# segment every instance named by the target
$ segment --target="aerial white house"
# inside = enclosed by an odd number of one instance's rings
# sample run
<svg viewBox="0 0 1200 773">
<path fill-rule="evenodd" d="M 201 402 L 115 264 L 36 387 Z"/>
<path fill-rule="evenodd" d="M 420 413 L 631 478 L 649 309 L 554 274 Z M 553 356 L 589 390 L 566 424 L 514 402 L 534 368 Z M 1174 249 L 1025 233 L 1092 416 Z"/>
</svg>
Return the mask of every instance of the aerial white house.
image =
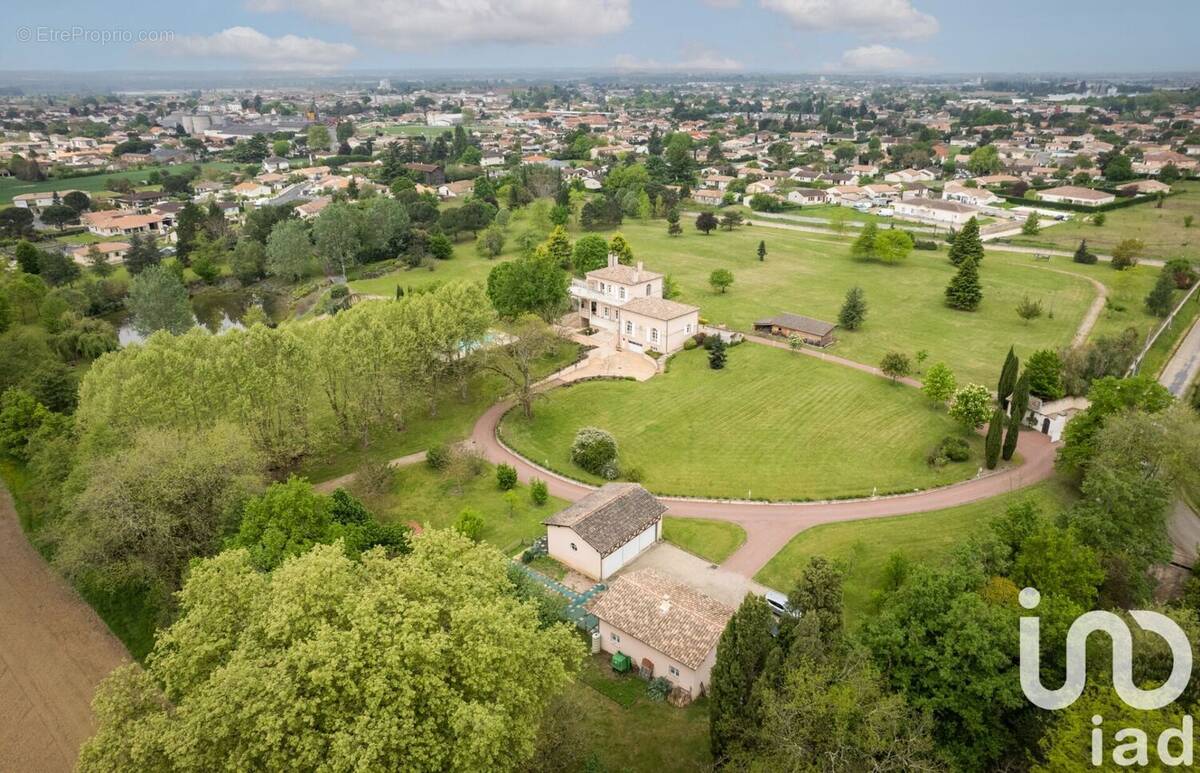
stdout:
<svg viewBox="0 0 1200 773">
<path fill-rule="evenodd" d="M 699 308 L 663 298 L 663 274 L 646 270 L 641 261 L 634 266 L 620 264 L 616 254 L 609 254 L 607 267 L 586 272 L 584 280 L 573 280 L 570 289 L 573 307 L 587 326 L 615 333 L 617 348 L 640 352 L 654 351 L 669 354 L 683 347 L 685 340 L 699 331 Z"/>
</svg>

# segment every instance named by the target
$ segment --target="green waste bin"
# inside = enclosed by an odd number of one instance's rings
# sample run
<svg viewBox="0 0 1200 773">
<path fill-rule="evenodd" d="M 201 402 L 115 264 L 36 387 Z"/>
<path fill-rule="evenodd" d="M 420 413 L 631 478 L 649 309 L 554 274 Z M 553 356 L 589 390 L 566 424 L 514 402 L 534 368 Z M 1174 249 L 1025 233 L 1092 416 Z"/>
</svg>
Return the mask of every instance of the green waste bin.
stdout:
<svg viewBox="0 0 1200 773">
<path fill-rule="evenodd" d="M 620 673 L 625 673 L 629 671 L 631 667 L 631 659 L 625 654 L 618 651 L 612 656 L 611 665 L 613 671 Z"/>
</svg>

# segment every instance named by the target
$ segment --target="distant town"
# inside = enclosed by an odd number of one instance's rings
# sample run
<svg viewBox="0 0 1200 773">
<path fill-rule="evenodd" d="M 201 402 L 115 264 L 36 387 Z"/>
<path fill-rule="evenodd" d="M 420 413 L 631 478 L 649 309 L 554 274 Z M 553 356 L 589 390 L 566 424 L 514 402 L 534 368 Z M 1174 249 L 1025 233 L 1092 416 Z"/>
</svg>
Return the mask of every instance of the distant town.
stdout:
<svg viewBox="0 0 1200 773">
<path fill-rule="evenodd" d="M 757 74 L 712 66 L 509 75 L 380 72 L 79 74 L 0 73 L 0 707 L 0 770 L 811 771 L 1048 771 L 1191 765 L 1193 686 L 1151 711 L 1129 706 L 1116 662 L 1056 711 L 1033 699 L 1075 678 L 1072 642 L 1087 611 L 1132 626 L 1138 691 L 1177 683 L 1178 657 L 1146 633 L 1200 637 L 1200 515 L 1200 75 Z"/>
</svg>

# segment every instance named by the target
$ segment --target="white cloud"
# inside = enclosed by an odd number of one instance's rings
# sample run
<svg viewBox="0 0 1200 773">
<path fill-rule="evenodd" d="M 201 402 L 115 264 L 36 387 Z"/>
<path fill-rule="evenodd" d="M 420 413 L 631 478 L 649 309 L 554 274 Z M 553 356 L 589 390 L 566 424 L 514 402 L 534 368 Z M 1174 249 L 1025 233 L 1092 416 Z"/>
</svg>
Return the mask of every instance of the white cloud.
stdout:
<svg viewBox="0 0 1200 773">
<path fill-rule="evenodd" d="M 358 51 L 352 44 L 332 43 L 315 38 L 290 35 L 272 38 L 250 27 L 238 26 L 210 35 L 181 36 L 165 41 L 142 44 L 144 48 L 151 49 L 156 53 L 191 58 L 218 59 L 241 63 L 255 69 L 279 70 L 326 71 L 342 68 Z"/>
<path fill-rule="evenodd" d="M 619 31 L 631 24 L 630 0 L 368 0 L 364 2 L 347 2 L 343 0 L 246 0 L 251 10 L 266 11 L 296 10 L 326 23 L 346 25 L 356 34 L 390 49 L 426 49 L 443 43 L 485 42 L 550 44 L 576 41 Z"/>
<path fill-rule="evenodd" d="M 825 69 L 829 71 L 846 70 L 860 72 L 879 72 L 916 69 L 929 64 L 928 60 L 900 49 L 879 44 L 873 44 L 850 49 L 844 52 L 839 63 L 826 65 Z"/>
<path fill-rule="evenodd" d="M 930 37 L 938 32 L 939 26 L 937 19 L 914 8 L 910 0 L 760 0 L 763 7 L 783 14 L 798 28 L 825 31 L 850 31 L 870 38 L 883 39 L 917 39 Z"/>
<path fill-rule="evenodd" d="M 666 61 L 650 58 L 643 58 L 628 54 L 618 55 L 614 60 L 614 65 L 617 69 L 626 71 L 663 72 L 733 72 L 742 70 L 745 66 L 739 61 L 700 46 L 687 46 L 681 52 L 679 57 L 671 61 Z"/>
</svg>

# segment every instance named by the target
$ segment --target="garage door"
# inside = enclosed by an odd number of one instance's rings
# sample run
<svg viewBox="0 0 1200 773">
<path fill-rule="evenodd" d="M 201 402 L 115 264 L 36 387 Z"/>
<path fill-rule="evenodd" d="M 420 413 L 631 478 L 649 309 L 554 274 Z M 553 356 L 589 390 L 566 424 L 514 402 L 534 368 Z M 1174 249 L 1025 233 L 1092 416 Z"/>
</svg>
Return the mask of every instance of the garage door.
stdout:
<svg viewBox="0 0 1200 773">
<path fill-rule="evenodd" d="M 638 547 L 638 539 L 634 539 L 622 546 L 621 553 L 621 564 L 623 565 L 629 563 L 637 556 L 640 551 Z"/>
<path fill-rule="evenodd" d="M 653 525 L 639 535 L 637 542 L 639 552 L 646 549 L 652 545 L 655 540 L 656 526 Z"/>
</svg>

